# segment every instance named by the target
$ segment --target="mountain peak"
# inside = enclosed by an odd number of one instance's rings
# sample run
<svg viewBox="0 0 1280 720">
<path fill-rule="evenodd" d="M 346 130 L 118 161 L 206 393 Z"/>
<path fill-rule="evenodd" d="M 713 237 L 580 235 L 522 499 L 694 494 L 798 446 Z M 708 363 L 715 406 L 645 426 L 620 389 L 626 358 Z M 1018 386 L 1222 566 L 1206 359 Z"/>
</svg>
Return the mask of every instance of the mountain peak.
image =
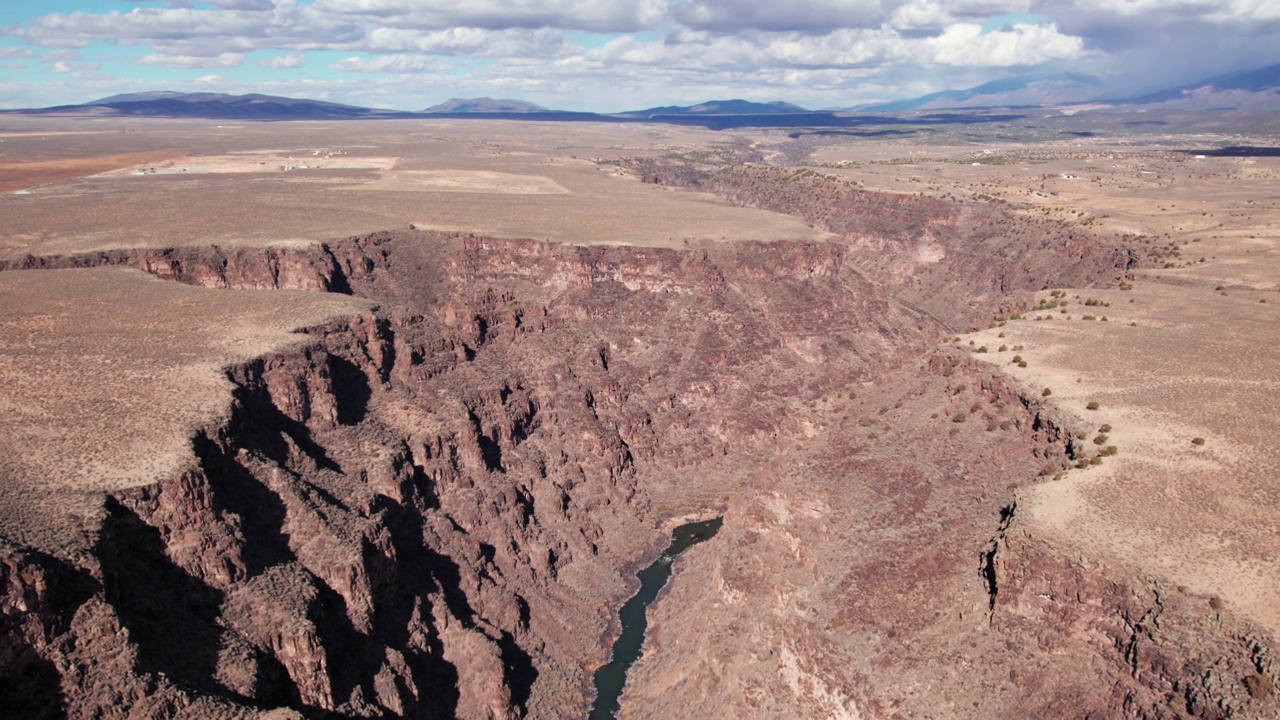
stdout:
<svg viewBox="0 0 1280 720">
<path fill-rule="evenodd" d="M 62 113 L 111 113 L 119 115 L 165 117 L 191 117 L 221 119 L 250 119 L 273 120 L 300 119 L 326 119 L 393 116 L 397 113 L 318 100 L 257 94 L 235 95 L 219 93 L 189 93 L 170 91 L 151 91 L 116 95 L 82 104 L 47 108 L 46 111 Z"/>
<path fill-rule="evenodd" d="M 1121 101 L 1127 104 L 1147 104 L 1176 102 L 1181 105 L 1198 106 L 1209 106 L 1220 105 L 1226 102 L 1233 105 L 1238 103 L 1253 106 L 1280 107 L 1280 63 L 1251 70 L 1235 72 Z"/>
<path fill-rule="evenodd" d="M 536 104 L 524 101 L 511 99 L 496 99 L 488 97 L 466 99 L 462 98 L 452 98 L 424 110 L 425 113 L 535 113 L 548 112 L 547 108 Z"/>
<path fill-rule="evenodd" d="M 703 114 L 748 115 L 771 114 L 805 113 L 811 111 L 791 103 L 776 101 L 763 103 L 738 99 L 712 100 L 690 106 L 663 106 L 621 113 L 619 115 L 629 116 L 650 117 L 656 115 L 684 115 Z"/>
<path fill-rule="evenodd" d="M 1066 73 L 1045 75 L 1026 75 L 1000 79 L 962 90 L 949 89 L 914 98 L 898 100 L 855 108 L 864 111 L 894 112 L 899 111 L 989 107 L 1018 107 L 1048 105 L 1084 101 L 1096 97 L 1100 91 L 1099 81 L 1089 76 Z"/>
</svg>

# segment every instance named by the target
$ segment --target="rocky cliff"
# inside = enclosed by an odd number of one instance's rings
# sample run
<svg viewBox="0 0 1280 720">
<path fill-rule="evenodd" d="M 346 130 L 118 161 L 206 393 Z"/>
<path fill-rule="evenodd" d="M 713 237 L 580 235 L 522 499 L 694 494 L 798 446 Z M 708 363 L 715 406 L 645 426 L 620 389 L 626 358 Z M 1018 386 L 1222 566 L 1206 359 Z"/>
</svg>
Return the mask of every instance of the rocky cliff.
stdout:
<svg viewBox="0 0 1280 720">
<path fill-rule="evenodd" d="M 1074 454 L 1071 435 L 1046 407 L 935 343 L 949 327 L 861 271 L 866 257 L 848 243 L 713 244 L 685 251 L 581 247 L 403 231 L 296 249 L 138 251 L 20 261 L 21 268 L 125 264 L 180 281 L 221 288 L 284 287 L 358 294 L 379 303 L 374 313 L 311 329 L 307 346 L 227 369 L 233 390 L 228 420 L 194 434 L 187 468 L 152 484 L 104 494 L 75 552 L 0 543 L 0 688 L 7 714 L 24 717 L 579 717 L 586 711 L 592 668 L 605 661 L 616 609 L 633 589 L 632 573 L 665 545 L 664 524 L 690 514 L 726 513 L 724 535 L 690 552 L 679 582 L 657 610 L 653 654 L 637 666 L 622 709 L 635 718 L 716 714 L 878 717 L 968 717 L 980 695 L 984 717 L 1021 717 L 1060 709 L 1130 717 L 1226 717 L 1244 707 L 1275 708 L 1257 684 L 1270 677 L 1270 646 L 1224 615 L 1205 626 L 1192 614 L 1139 615 L 1155 603 L 1151 592 L 1020 538 L 1008 515 L 1018 485 Z M 1111 256 L 1089 255 L 1099 276 L 1116 271 Z M 1035 696 L 1049 676 L 1058 693 Z"/>
<path fill-rule="evenodd" d="M 1016 311 L 1025 292 L 1057 287 L 1086 287 L 1113 284 L 1142 261 L 1149 265 L 1163 257 L 1147 237 L 1109 236 L 1079 225 L 1029 216 L 999 202 L 957 202 L 931 197 L 864 190 L 851 180 L 812 170 L 765 166 L 747 149 L 739 148 L 711 157 L 682 155 L 629 158 L 611 161 L 648 182 L 712 193 L 738 205 L 795 215 L 812 226 L 838 235 L 849 247 L 849 259 L 863 274 L 888 288 L 896 296 L 958 330 L 985 323 L 994 315 Z"/>
</svg>

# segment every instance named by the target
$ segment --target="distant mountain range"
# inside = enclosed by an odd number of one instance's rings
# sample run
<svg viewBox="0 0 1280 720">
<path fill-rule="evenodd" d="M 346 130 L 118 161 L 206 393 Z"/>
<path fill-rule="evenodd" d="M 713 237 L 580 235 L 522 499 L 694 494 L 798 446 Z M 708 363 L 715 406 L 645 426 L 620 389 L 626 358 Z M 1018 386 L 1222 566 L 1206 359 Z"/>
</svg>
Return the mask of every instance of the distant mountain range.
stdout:
<svg viewBox="0 0 1280 720">
<path fill-rule="evenodd" d="M 845 111 L 886 112 L 972 108 L 1017 108 L 1099 103 L 1116 106 L 1149 105 L 1160 104 L 1179 109 L 1246 108 L 1280 108 L 1280 64 L 1259 69 L 1237 72 L 1132 98 L 1108 98 L 1103 95 L 1100 82 L 1092 77 L 1073 74 L 1059 74 L 1040 76 L 1024 76 L 999 80 L 962 90 L 946 90 L 914 98 L 846 108 Z"/>
<path fill-rule="evenodd" d="M 482 97 L 472 99 L 452 98 L 442 103 L 429 107 L 421 112 L 434 114 L 445 113 L 451 114 L 460 113 L 535 113 L 556 112 L 536 104 L 519 100 Z"/>
<path fill-rule="evenodd" d="M 690 106 L 664 106 L 612 114 L 558 111 L 520 100 L 487 98 L 451 99 L 418 112 L 382 110 L 310 99 L 290 98 L 258 94 L 239 95 L 158 91 L 116 95 L 78 105 L 0 112 L 32 114 L 81 114 L 149 117 L 266 120 L 358 119 L 435 117 L 614 122 L 658 122 L 724 129 L 739 127 L 849 127 L 869 124 L 983 122 L 1011 116 L 974 114 L 997 108 L 1017 109 L 1089 104 L 1116 108 L 1161 106 L 1173 109 L 1200 110 L 1231 108 L 1280 108 L 1280 64 L 1259 69 L 1233 73 L 1132 98 L 1100 99 L 1100 84 L 1096 79 L 1082 75 L 1064 74 L 1008 78 L 961 90 L 946 90 L 915 98 L 827 111 L 812 111 L 787 102 L 757 102 L 738 99 L 708 101 Z M 856 115 L 866 113 L 910 113 L 897 119 Z M 922 111 L 957 111 L 948 113 L 918 114 Z"/>
<path fill-rule="evenodd" d="M 1254 70 L 1232 73 L 1122 101 L 1121 104 L 1167 104 L 1187 109 L 1205 109 L 1217 107 L 1280 108 L 1280 64 Z"/>
<path fill-rule="evenodd" d="M 963 90 L 946 90 L 914 98 L 854 107 L 847 110 L 891 112 L 931 109 L 944 109 L 986 107 L 1022 107 L 1052 105 L 1084 101 L 1098 97 L 1101 84 L 1093 77 L 1071 74 L 1056 74 L 1044 76 L 1025 76 L 998 80 Z"/>
<path fill-rule="evenodd" d="M 736 99 L 729 100 L 715 100 L 688 106 L 666 106 L 616 113 L 617 116 L 647 118 L 658 116 L 685 115 L 761 115 L 807 113 L 811 111 L 794 104 L 778 101 L 762 103 Z"/>
<path fill-rule="evenodd" d="M 309 99 L 298 99 L 258 94 L 234 95 L 215 93 L 185 93 L 169 91 L 157 91 L 112 96 L 80 105 L 60 106 L 39 110 L 43 113 L 110 114 L 131 116 L 282 120 L 289 119 L 338 119 L 392 117 L 404 114 L 395 112 Z"/>
</svg>

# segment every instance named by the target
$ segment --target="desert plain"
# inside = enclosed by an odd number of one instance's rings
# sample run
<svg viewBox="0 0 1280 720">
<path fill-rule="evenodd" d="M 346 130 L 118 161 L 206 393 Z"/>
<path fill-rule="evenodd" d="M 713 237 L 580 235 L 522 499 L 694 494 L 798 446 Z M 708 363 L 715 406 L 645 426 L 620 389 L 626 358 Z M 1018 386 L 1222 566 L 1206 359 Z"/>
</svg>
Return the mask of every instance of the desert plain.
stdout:
<svg viewBox="0 0 1280 720">
<path fill-rule="evenodd" d="M 1280 158 L 1275 121 L 1253 116 L 1228 127 L 1191 115 L 1158 125 L 1069 116 L 885 135 L 491 120 L 396 120 L 278 123 L 0 116 L 0 488 L 1 688 L 23 711 L 54 717 L 196 716 L 221 717 L 579 717 L 590 702 L 589 672 L 607 660 L 618 608 L 678 522 L 723 515 L 721 534 L 680 557 L 672 582 L 651 608 L 645 653 L 630 674 L 619 717 L 1277 717 L 1274 656 L 1280 625 L 1280 355 Z"/>
</svg>

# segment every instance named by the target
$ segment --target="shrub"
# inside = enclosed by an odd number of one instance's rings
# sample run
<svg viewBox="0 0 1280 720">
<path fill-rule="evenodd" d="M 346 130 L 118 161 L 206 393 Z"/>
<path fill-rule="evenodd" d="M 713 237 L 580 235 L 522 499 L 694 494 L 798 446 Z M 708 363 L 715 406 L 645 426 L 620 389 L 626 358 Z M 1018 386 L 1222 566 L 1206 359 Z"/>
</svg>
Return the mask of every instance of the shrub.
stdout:
<svg viewBox="0 0 1280 720">
<path fill-rule="evenodd" d="M 1027 367 L 1027 363 L 1024 359 L 1023 361 L 1018 361 L 1017 366 L 1021 368 L 1025 368 Z"/>
<path fill-rule="evenodd" d="M 961 423 L 965 422 L 967 418 L 967 414 L 962 411 L 955 413 L 951 418 L 952 423 Z"/>
<path fill-rule="evenodd" d="M 1100 450 L 1100 455 L 1105 456 L 1115 456 L 1118 452 L 1118 447 L 1114 445 L 1109 445 L 1101 451 Z"/>
<path fill-rule="evenodd" d="M 1108 433 L 1112 430 L 1112 426 L 1105 423 L 1099 427 L 1098 432 L 1101 433 Z"/>
<path fill-rule="evenodd" d="M 979 353 L 986 353 L 989 351 L 988 350 L 987 346 L 983 345 L 978 348 L 976 352 Z"/>
<path fill-rule="evenodd" d="M 1086 409 L 1091 410 L 1098 410 L 1100 407 L 1100 403 L 1096 401 L 1091 401 L 1086 405 Z"/>
<path fill-rule="evenodd" d="M 998 352 L 1004 352 L 1008 350 L 1008 346 L 1004 344 L 1003 344 L 998 347 Z"/>
<path fill-rule="evenodd" d="M 1274 692 L 1274 684 L 1272 679 L 1269 675 L 1261 673 L 1257 673 L 1245 677 L 1244 682 L 1245 686 L 1251 697 L 1258 699 L 1269 697 Z"/>
<path fill-rule="evenodd" d="M 1023 362 L 1023 359 L 1021 355 L 1016 355 L 1012 358 L 1011 362 L 1016 364 L 1017 363 Z"/>
<path fill-rule="evenodd" d="M 1192 439 L 1192 444 L 1199 446 L 1205 445 L 1206 440 L 1202 437 L 1197 437 Z"/>
<path fill-rule="evenodd" d="M 1101 456 L 1094 456 L 1089 460 L 1089 464 L 1094 466 L 1103 464 L 1103 460 Z"/>
<path fill-rule="evenodd" d="M 1104 445 L 1110 437 L 1105 434 L 1099 434 L 1094 438 L 1093 443 L 1097 445 Z"/>
<path fill-rule="evenodd" d="M 1052 390 L 1046 386 L 1041 392 L 1042 397 L 1047 397 L 1052 395 Z"/>
</svg>

